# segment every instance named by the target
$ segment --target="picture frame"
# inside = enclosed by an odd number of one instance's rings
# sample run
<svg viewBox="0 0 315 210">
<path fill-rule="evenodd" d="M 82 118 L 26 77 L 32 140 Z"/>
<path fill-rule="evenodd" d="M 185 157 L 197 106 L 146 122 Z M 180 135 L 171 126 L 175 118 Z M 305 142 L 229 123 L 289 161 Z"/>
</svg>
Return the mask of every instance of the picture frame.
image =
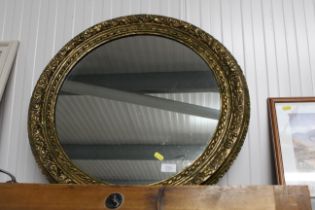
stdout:
<svg viewBox="0 0 315 210">
<path fill-rule="evenodd" d="M 18 45 L 19 44 L 18 41 L 0 41 L 0 101 L 1 101 L 4 90 L 11 70 L 17 53 Z"/>
<path fill-rule="evenodd" d="M 270 121 L 271 133 L 273 142 L 277 183 L 283 185 L 307 185 L 310 191 L 311 197 L 315 197 L 315 97 L 291 97 L 289 98 L 268 98 L 268 106 Z"/>
</svg>

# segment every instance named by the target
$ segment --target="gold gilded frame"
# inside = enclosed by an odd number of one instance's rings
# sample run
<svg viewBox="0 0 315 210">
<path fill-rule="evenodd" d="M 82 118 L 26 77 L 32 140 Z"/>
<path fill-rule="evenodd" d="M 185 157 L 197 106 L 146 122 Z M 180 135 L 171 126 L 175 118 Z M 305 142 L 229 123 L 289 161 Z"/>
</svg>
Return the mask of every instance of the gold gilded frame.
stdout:
<svg viewBox="0 0 315 210">
<path fill-rule="evenodd" d="M 36 159 L 44 174 L 48 176 L 52 182 L 65 183 L 103 183 L 93 178 L 75 166 L 65 153 L 58 139 L 55 124 L 55 112 L 56 102 L 59 90 L 65 78 L 77 62 L 90 51 L 103 44 L 116 39 L 133 35 L 157 35 L 175 40 L 189 47 L 202 57 L 213 71 L 220 90 L 221 100 L 221 112 L 219 122 L 214 135 L 201 156 L 188 167 L 174 176 L 152 185 L 213 184 L 228 170 L 237 155 L 244 141 L 248 126 L 250 112 L 248 88 L 245 79 L 237 62 L 224 46 L 204 31 L 188 23 L 172 18 L 153 15 L 134 15 L 114 19 L 102 22 L 87 29 L 68 42 L 55 56 L 46 67 L 40 77 L 34 89 L 29 108 L 28 128 L 31 147 Z"/>
</svg>

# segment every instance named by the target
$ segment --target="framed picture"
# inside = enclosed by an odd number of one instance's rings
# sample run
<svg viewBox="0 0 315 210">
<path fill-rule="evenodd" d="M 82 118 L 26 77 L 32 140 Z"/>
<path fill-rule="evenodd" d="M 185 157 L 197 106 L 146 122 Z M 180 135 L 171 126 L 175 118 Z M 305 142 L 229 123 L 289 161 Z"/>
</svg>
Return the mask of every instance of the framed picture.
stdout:
<svg viewBox="0 0 315 210">
<path fill-rule="evenodd" d="M 11 69 L 15 59 L 18 47 L 18 42 L 16 41 L 10 41 L 6 42 L 0 41 L 0 102 L 8 79 Z"/>
<path fill-rule="evenodd" d="M 274 149 L 277 179 L 279 184 L 296 185 L 308 185 L 310 190 L 311 196 L 315 198 L 315 97 L 299 97 L 297 98 L 269 98 L 268 100 L 269 112 Z"/>
</svg>

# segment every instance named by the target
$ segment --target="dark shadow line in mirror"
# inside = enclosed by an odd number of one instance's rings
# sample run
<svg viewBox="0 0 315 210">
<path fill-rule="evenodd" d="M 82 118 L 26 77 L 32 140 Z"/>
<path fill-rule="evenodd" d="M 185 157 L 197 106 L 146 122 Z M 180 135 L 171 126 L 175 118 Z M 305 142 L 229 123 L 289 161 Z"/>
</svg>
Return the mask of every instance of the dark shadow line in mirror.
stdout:
<svg viewBox="0 0 315 210">
<path fill-rule="evenodd" d="M 184 71 L 182 72 L 171 72 L 137 73 L 104 74 L 97 74 L 92 75 L 88 74 L 80 75 L 69 75 L 67 80 L 103 87 L 120 90 L 131 92 L 144 93 L 182 93 L 205 92 L 219 92 L 217 84 L 211 71 Z"/>
</svg>

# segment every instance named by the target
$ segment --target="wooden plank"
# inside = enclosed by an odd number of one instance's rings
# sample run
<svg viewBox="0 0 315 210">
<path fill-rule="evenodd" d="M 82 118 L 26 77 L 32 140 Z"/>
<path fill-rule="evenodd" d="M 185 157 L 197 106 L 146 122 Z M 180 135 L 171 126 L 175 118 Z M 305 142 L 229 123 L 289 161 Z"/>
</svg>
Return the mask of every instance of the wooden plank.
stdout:
<svg viewBox="0 0 315 210">
<path fill-rule="evenodd" d="M 309 195 L 309 191 L 307 187 L 295 187 L 293 188 L 289 186 L 284 186 L 280 187 L 275 187 L 274 190 L 276 209 L 294 210 L 297 209 L 312 209 L 309 196 L 303 196 L 308 194 Z"/>
<path fill-rule="evenodd" d="M 265 209 L 272 210 L 277 210 L 281 209 L 290 210 L 311 210 L 309 192 L 306 186 L 260 186 L 238 187 L 197 186 L 159 187 L 149 187 L 141 186 L 135 187 L 92 185 L 48 185 L 26 184 L 0 184 L 0 210 L 31 210 L 35 210 L 39 209 L 54 210 L 58 209 L 63 210 L 91 209 L 95 210 L 102 209 L 108 209 L 105 205 L 106 198 L 112 193 L 118 193 L 122 194 L 123 200 L 119 210 L 148 210 L 152 209 L 175 210 L 204 210 L 208 209 L 215 210 L 223 210 L 227 209 L 242 210 L 261 210 Z"/>
</svg>

